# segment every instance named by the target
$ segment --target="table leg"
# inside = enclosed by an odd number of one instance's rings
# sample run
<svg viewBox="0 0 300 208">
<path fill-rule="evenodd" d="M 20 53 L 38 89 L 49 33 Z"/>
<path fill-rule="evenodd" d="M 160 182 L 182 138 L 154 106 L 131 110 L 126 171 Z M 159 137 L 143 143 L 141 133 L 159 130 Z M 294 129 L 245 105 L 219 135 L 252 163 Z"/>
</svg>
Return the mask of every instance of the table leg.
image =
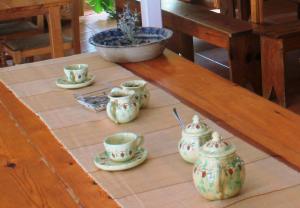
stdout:
<svg viewBox="0 0 300 208">
<path fill-rule="evenodd" d="M 229 17 L 235 18 L 236 14 L 235 16 L 235 10 L 234 1 L 232 0 L 221 0 L 220 2 L 220 6 L 221 14 L 222 14 Z"/>
<path fill-rule="evenodd" d="M 241 0 L 237 0 L 237 15 L 236 15 L 238 19 L 240 19 L 248 21 L 250 16 L 251 9 L 250 8 L 250 3 L 249 1 Z"/>
<path fill-rule="evenodd" d="M 48 10 L 49 14 L 48 13 L 48 18 L 49 34 L 51 49 L 52 58 L 62 57 L 64 56 L 63 41 L 61 24 L 61 20 L 60 7 L 58 6 L 54 7 L 50 7 Z"/>
<path fill-rule="evenodd" d="M 167 44 L 167 48 L 168 48 L 174 52 L 180 54 L 185 58 L 191 60 L 189 61 L 194 61 L 194 52 L 193 41 L 193 37 L 186 34 L 182 33 L 178 31 L 173 30 L 173 35 L 172 37 Z"/>
<path fill-rule="evenodd" d="M 261 70 L 259 58 L 258 59 L 259 53 L 259 37 L 250 33 L 239 36 L 230 38 L 229 54 L 230 74 L 230 79 L 234 82 L 244 87 L 249 87 L 253 89 L 256 93 L 261 95 L 262 88 L 261 83 Z"/>
<path fill-rule="evenodd" d="M 262 36 L 261 39 L 261 52 L 262 72 L 263 94 L 264 97 L 269 99 L 274 94 L 279 104 L 286 107 L 286 100 L 285 77 L 285 55 L 282 40 L 278 39 L 274 39 Z"/>
</svg>

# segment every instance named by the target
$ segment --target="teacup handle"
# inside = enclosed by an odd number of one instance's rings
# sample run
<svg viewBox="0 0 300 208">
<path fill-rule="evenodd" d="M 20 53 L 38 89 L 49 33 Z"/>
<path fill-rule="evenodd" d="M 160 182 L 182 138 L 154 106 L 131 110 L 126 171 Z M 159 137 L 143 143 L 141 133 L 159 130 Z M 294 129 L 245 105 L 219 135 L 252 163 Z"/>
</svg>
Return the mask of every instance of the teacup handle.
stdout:
<svg viewBox="0 0 300 208">
<path fill-rule="evenodd" d="M 144 141 L 144 136 L 140 135 L 139 135 L 136 141 L 136 145 L 138 149 L 141 145 L 143 145 Z"/>
</svg>

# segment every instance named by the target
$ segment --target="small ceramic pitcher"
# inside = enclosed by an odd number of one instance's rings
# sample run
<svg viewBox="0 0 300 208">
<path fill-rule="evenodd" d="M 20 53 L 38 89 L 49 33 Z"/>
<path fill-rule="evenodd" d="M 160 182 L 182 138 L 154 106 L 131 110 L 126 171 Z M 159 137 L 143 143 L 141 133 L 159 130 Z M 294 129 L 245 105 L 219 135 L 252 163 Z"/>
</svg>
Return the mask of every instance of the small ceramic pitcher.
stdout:
<svg viewBox="0 0 300 208">
<path fill-rule="evenodd" d="M 136 93 L 135 98 L 138 101 L 140 108 L 146 107 L 149 101 L 150 95 L 149 90 L 146 88 L 147 82 L 143 80 L 130 80 L 132 81 L 127 81 L 122 83 L 121 86 L 123 89 L 132 90 Z"/>
<path fill-rule="evenodd" d="M 139 105 L 135 99 L 134 97 L 135 93 L 134 91 L 130 90 L 126 90 L 119 88 L 113 88 L 108 96 L 110 100 L 109 101 L 106 107 L 107 114 L 109 118 L 113 121 L 118 124 L 124 123 L 128 123 L 136 118 L 139 112 Z"/>
<path fill-rule="evenodd" d="M 206 142 L 211 139 L 211 130 L 205 123 L 201 122 L 199 116 L 194 114 L 192 123 L 188 124 L 186 128 L 182 131 L 182 137 L 180 141 L 179 140 L 178 149 L 180 154 L 184 160 L 190 163 L 194 163 L 197 160 L 199 152 L 200 147 Z"/>
<path fill-rule="evenodd" d="M 219 133 L 215 132 L 212 135 L 212 140 L 203 145 L 199 153 L 199 158 L 196 162 L 194 166 L 193 173 L 193 177 L 194 183 L 196 187 L 202 196 L 210 200 L 216 200 L 229 198 L 237 195 L 240 191 L 244 182 L 245 176 L 245 172 L 244 163 L 242 159 L 236 154 L 236 150 L 235 146 L 223 140 Z"/>
</svg>

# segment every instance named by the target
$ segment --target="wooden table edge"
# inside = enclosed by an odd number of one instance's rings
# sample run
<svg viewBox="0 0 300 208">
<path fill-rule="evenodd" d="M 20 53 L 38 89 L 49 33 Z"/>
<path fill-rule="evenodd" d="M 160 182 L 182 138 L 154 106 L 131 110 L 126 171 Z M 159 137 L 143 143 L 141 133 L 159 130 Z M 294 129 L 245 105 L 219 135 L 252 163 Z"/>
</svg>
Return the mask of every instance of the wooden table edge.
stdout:
<svg viewBox="0 0 300 208">
<path fill-rule="evenodd" d="M 161 80 L 154 80 L 153 77 L 154 72 L 146 72 L 145 68 L 149 69 L 154 66 L 158 66 L 159 59 L 165 59 L 170 62 L 175 59 L 177 59 L 177 61 L 185 64 L 185 70 L 189 71 L 189 68 L 197 68 L 200 70 L 207 70 L 201 66 L 197 66 L 189 60 L 183 58 L 168 50 L 165 50 L 164 55 L 156 59 L 148 61 L 137 63 L 128 63 L 120 64 L 125 68 L 138 76 L 163 89 L 178 99 L 183 103 L 194 109 L 210 119 L 225 129 L 244 140 L 248 143 L 255 146 L 279 160 L 284 162 L 288 165 L 294 169 L 298 171 L 300 170 L 300 146 L 290 144 L 289 141 L 283 142 L 274 137 L 275 148 L 266 145 L 265 141 L 255 138 L 250 137 L 242 131 L 237 129 L 227 122 L 225 117 L 216 116 L 214 112 L 207 109 L 199 104 L 191 102 L 190 99 L 190 95 L 184 95 L 180 94 L 178 90 L 171 88 L 167 80 L 161 77 Z M 269 101 L 265 99 L 265 105 L 275 110 L 273 113 L 283 117 L 289 115 L 293 117 L 300 124 L 300 116 Z M 240 87 L 236 84 L 222 78 L 217 75 L 210 75 L 214 77 L 224 85 L 228 85 L 232 89 L 236 88 L 239 92 L 243 92 L 252 96 L 256 98 L 261 101 L 263 98 L 247 90 Z M 296 135 L 300 134 L 300 126 L 299 127 Z M 287 142 L 291 147 L 287 148 Z M 283 150 L 279 149 L 282 147 L 286 148 Z M 214 102 L 214 100 L 209 100 L 209 102 Z M 275 130 L 280 131 L 280 128 Z M 186 74 L 182 74 L 183 77 Z M 295 129 L 291 129 L 292 132 Z M 297 157 L 296 159 L 295 154 Z"/>
</svg>

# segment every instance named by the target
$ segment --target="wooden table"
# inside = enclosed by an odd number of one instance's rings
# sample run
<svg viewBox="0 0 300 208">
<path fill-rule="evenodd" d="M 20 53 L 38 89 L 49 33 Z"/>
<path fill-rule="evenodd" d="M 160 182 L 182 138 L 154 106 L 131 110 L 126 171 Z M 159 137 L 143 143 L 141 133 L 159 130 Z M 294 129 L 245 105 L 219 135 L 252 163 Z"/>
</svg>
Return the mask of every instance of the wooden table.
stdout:
<svg viewBox="0 0 300 208">
<path fill-rule="evenodd" d="M 69 0 L 29 0 L 23 1 L 19 0 L 15 1 L 9 0 L 1 0 L 0 5 L 0 21 L 12 20 L 15 19 L 35 16 L 40 15 L 48 15 L 48 19 L 50 40 L 51 48 L 52 48 L 51 53 L 53 58 L 60 57 L 64 56 L 63 41 L 62 37 L 61 20 L 60 8 L 64 5 L 70 4 L 72 2 Z M 76 14 L 73 16 L 78 16 L 77 20 L 74 18 L 73 30 L 74 38 L 73 36 L 74 45 L 74 49 L 76 53 L 80 52 L 79 24 L 79 6 L 81 1 L 77 0 L 72 1 L 74 10 Z"/>
<path fill-rule="evenodd" d="M 0 83 L 0 185 L 6 189 L 0 189 L 0 207 L 41 207 L 45 206 L 54 207 L 117 207 L 110 197 L 96 185 L 62 147 L 39 118 L 24 106 L 4 85 Z M 214 122 L 251 143 L 260 147 L 270 153 L 273 157 L 283 160 L 300 171 L 300 120 L 299 116 L 215 75 L 202 67 L 196 65 L 167 50 L 164 55 L 154 60 L 132 64 L 123 64 L 127 69 L 161 87 L 201 113 L 211 118 Z M 9 70 L 24 70 L 29 67 L 33 69 L 41 69 L 61 67 L 65 64 L 83 59 L 95 67 L 99 65 L 98 59 L 92 54 L 81 54 L 75 58 L 71 57 L 28 65 L 22 65 L 10 68 Z M 277 196 L 277 191 L 245 200 L 240 203 L 246 206 L 254 202 L 265 203 L 264 197 L 297 203 L 300 185 L 296 185 L 290 188 L 295 191 L 290 193 L 289 188 L 282 191 L 289 196 L 289 201 Z M 277 201 L 267 201 L 275 206 Z"/>
</svg>

